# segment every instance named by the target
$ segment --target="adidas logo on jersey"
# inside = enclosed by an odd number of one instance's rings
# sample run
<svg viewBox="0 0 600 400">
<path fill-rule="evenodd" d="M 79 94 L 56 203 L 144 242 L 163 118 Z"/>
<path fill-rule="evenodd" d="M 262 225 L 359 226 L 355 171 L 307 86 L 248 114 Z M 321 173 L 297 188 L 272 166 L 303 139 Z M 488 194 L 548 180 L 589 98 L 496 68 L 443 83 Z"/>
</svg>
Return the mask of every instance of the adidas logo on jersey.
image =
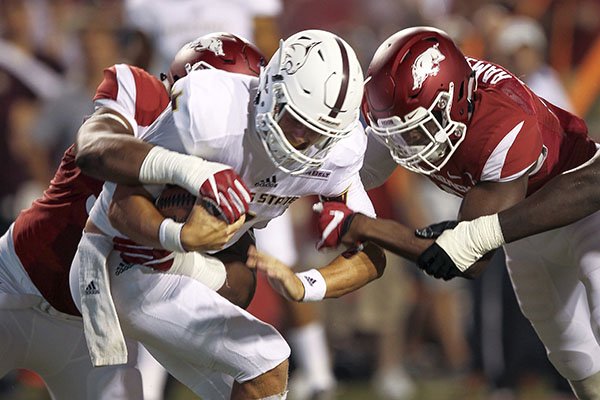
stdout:
<svg viewBox="0 0 600 400">
<path fill-rule="evenodd" d="M 122 262 L 121 261 L 116 269 L 115 274 L 117 276 L 118 276 L 133 267 L 133 264 Z"/>
<path fill-rule="evenodd" d="M 277 187 L 278 184 L 276 180 L 276 176 L 274 174 L 272 177 L 263 179 L 259 181 L 254 184 L 255 187 L 267 187 L 272 188 Z"/>
<path fill-rule="evenodd" d="M 317 282 L 316 279 L 313 278 L 309 276 L 303 276 L 303 277 L 311 287 Z"/>
<path fill-rule="evenodd" d="M 85 295 L 91 295 L 98 294 L 100 293 L 96 286 L 95 282 L 92 280 L 87 286 L 84 291 Z"/>
</svg>

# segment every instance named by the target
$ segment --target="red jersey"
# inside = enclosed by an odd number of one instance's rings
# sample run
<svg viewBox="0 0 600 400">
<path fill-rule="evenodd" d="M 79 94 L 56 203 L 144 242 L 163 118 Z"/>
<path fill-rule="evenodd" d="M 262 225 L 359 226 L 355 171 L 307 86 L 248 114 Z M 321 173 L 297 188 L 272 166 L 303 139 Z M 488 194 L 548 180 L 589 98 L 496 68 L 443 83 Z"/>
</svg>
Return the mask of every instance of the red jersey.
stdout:
<svg viewBox="0 0 600 400">
<path fill-rule="evenodd" d="M 534 169 L 529 175 L 528 195 L 536 191 L 554 176 L 578 166 L 592 157 L 596 150 L 596 144 L 588 137 L 586 124 L 583 120 L 555 106 L 536 95 L 521 81 L 512 74 L 500 66 L 484 61 L 468 58 L 469 63 L 475 72 L 478 86 L 475 93 L 473 114 L 467 126 L 466 137 L 446 165 L 439 172 L 429 175 L 433 182 L 445 191 L 462 196 L 472 187 L 481 181 L 503 182 L 513 180 L 527 173 L 533 165 Z"/>
<path fill-rule="evenodd" d="M 80 315 L 71 297 L 69 285 L 69 270 L 84 228 L 90 210 L 102 188 L 103 182 L 85 176 L 75 164 L 74 146 L 71 146 L 65 153 L 58 169 L 48 188 L 40 199 L 36 200 L 30 208 L 21 212 L 14 224 L 13 235 L 15 251 L 32 281 L 44 297 L 53 307 L 62 312 L 74 315 Z M 166 107 L 169 101 L 168 93 L 160 81 L 143 70 L 135 67 L 119 64 L 105 70 L 103 82 L 98 87 L 94 100 L 97 106 L 105 106 L 117 111 L 129 120 L 135 130 L 143 130 L 155 120 Z"/>
</svg>

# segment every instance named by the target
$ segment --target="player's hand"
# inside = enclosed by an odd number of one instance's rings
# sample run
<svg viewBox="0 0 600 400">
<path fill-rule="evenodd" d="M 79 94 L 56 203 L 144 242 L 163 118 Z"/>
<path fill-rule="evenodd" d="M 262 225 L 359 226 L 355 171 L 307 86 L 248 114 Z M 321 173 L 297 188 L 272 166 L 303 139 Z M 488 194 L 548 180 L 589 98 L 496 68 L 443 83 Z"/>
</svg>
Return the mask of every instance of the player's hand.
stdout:
<svg viewBox="0 0 600 400">
<path fill-rule="evenodd" d="M 356 214 L 342 202 L 330 201 L 326 202 L 321 202 L 313 204 L 313 211 L 319 213 L 318 222 L 318 229 L 321 237 L 316 246 L 318 250 L 325 247 L 336 248 L 342 243 L 348 244 L 352 246 L 360 245 L 348 233 L 352 222 Z"/>
<path fill-rule="evenodd" d="M 215 173 L 209 177 L 201 186 L 199 192 L 201 201 L 203 202 L 204 207 L 208 209 L 210 213 L 222 219 L 227 223 L 232 224 L 248 211 L 251 199 L 249 191 L 242 179 L 233 169 L 228 168 Z"/>
<path fill-rule="evenodd" d="M 116 237 L 113 238 L 114 250 L 118 251 L 123 261 L 130 264 L 136 264 L 146 266 L 161 271 L 169 270 L 173 264 L 174 257 L 174 253 L 166 250 L 153 248 L 141 245 L 131 240 L 123 238 Z"/>
<path fill-rule="evenodd" d="M 246 263 L 249 268 L 258 270 L 266 274 L 270 285 L 281 295 L 285 298 L 292 301 L 301 301 L 304 296 L 304 287 L 301 281 L 291 269 L 276 258 L 263 253 L 258 252 L 254 246 L 250 246 L 248 250 L 248 257 Z"/>
<path fill-rule="evenodd" d="M 445 221 L 433 224 L 423 228 L 416 229 L 414 234 L 418 237 L 428 239 L 435 239 L 441 235 L 444 231 L 450 229 L 454 229 L 458 225 L 459 221 L 453 220 L 448 220 L 450 221 Z"/>
<path fill-rule="evenodd" d="M 434 242 L 431 246 L 426 249 L 417 259 L 417 266 L 429 275 L 439 279 L 448 280 L 452 279 L 456 277 L 471 278 L 459 270 L 456 265 L 444 249 Z"/>
<path fill-rule="evenodd" d="M 237 220 L 230 224 L 214 216 L 207 211 L 200 199 L 199 199 L 192 209 L 182 229 L 180 238 L 183 246 L 187 251 L 196 251 L 203 252 L 222 249 L 242 226 L 245 221 L 245 214 L 242 214 Z"/>
</svg>

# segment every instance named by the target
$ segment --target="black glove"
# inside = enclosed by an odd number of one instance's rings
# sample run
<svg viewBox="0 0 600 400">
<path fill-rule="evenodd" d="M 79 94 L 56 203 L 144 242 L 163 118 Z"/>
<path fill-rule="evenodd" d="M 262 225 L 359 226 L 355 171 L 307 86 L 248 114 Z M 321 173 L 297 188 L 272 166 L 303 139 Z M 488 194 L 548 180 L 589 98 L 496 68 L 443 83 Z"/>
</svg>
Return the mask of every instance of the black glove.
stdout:
<svg viewBox="0 0 600 400">
<path fill-rule="evenodd" d="M 447 281 L 456 277 L 461 277 L 469 279 L 473 279 L 466 275 L 458 269 L 448 254 L 435 242 L 430 246 L 417 258 L 417 266 L 430 276 Z"/>
<path fill-rule="evenodd" d="M 453 220 L 432 224 L 424 228 L 416 229 L 414 234 L 418 237 L 428 239 L 435 239 L 441 235 L 444 230 L 451 229 L 455 228 L 459 221 Z"/>
</svg>

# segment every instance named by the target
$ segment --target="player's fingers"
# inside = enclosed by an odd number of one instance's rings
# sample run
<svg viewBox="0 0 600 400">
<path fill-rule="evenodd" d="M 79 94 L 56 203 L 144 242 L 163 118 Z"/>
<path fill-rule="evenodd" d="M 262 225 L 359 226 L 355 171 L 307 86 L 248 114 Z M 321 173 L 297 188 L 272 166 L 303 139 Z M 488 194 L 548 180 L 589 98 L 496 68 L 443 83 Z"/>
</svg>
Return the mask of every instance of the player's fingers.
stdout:
<svg viewBox="0 0 600 400">
<path fill-rule="evenodd" d="M 227 226 L 227 230 L 228 229 L 234 233 L 238 231 L 243 225 L 245 222 L 245 214 L 243 214 L 233 223 Z"/>
<path fill-rule="evenodd" d="M 432 243 L 417 259 L 417 263 L 418 267 L 422 269 L 427 271 L 430 267 L 437 254 L 439 247 L 436 243 Z"/>
<path fill-rule="evenodd" d="M 126 255 L 145 257 L 150 259 L 154 258 L 153 251 L 153 249 L 133 249 L 129 247 L 125 246 L 118 245 L 114 245 L 113 249 L 123 254 L 128 254 Z"/>
<path fill-rule="evenodd" d="M 161 271 L 167 271 L 171 268 L 173 264 L 173 260 L 172 259 L 163 262 L 150 265 L 148 266 L 156 270 Z"/>
<path fill-rule="evenodd" d="M 200 187 L 200 193 L 201 197 L 207 197 L 215 201 L 218 205 L 220 201 L 218 194 L 219 194 L 217 184 L 214 176 L 210 176 Z"/>
<path fill-rule="evenodd" d="M 137 243 L 129 239 L 119 237 L 115 237 L 114 236 L 113 241 L 114 244 L 129 245 L 135 246 L 138 245 Z"/>
<path fill-rule="evenodd" d="M 174 258 L 175 254 L 171 251 L 155 249 L 153 253 L 154 259 L 152 262 L 160 263 Z"/>
<path fill-rule="evenodd" d="M 438 223 L 432 224 L 426 227 L 417 229 L 415 231 L 415 236 L 428 239 L 435 239 L 441 235 L 445 230 L 452 229 L 458 224 L 458 221 L 450 220 L 452 221 L 443 221 Z"/>
<path fill-rule="evenodd" d="M 447 264 L 446 266 L 441 260 L 438 259 L 434 260 L 430 268 L 434 271 L 433 276 L 438 279 L 444 278 L 447 274 L 448 270 Z"/>
<path fill-rule="evenodd" d="M 236 179 L 234 182 L 234 184 L 240 194 L 242 198 L 245 202 L 246 204 L 246 208 L 249 203 L 250 203 L 251 199 L 250 193 L 247 187 L 243 183 Z"/>
<path fill-rule="evenodd" d="M 121 253 L 121 259 L 125 262 L 129 264 L 132 264 L 145 265 L 143 264 L 149 260 L 145 258 L 132 256 Z"/>
<path fill-rule="evenodd" d="M 226 217 L 226 221 L 227 223 L 231 223 L 238 219 L 239 215 L 236 216 L 234 211 L 228 200 L 224 194 L 223 193 L 219 193 L 220 205 L 220 210 L 225 217 Z"/>
<path fill-rule="evenodd" d="M 247 203 L 244 202 L 240 196 L 236 191 L 231 188 L 228 189 L 228 194 L 230 202 L 230 203 L 237 212 L 235 216 L 236 216 L 236 219 L 247 211 Z"/>
</svg>

